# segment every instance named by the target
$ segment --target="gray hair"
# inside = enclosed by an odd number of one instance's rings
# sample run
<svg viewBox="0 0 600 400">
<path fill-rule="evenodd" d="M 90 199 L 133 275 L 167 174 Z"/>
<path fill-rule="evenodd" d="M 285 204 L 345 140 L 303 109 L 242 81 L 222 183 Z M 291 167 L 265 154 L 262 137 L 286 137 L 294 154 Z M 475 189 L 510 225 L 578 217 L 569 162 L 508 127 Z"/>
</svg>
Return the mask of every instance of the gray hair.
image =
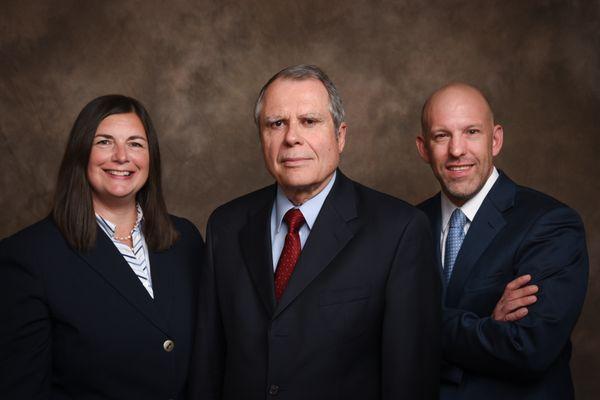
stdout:
<svg viewBox="0 0 600 400">
<path fill-rule="evenodd" d="M 283 69 L 270 78 L 268 82 L 263 86 L 256 101 L 254 113 L 254 120 L 260 131 L 260 114 L 263 105 L 264 95 L 269 86 L 278 78 L 302 81 L 300 80 L 314 79 L 319 80 L 325 87 L 328 93 L 329 99 L 329 110 L 333 120 L 336 133 L 336 136 L 340 126 L 344 120 L 345 114 L 341 98 L 334 84 L 325 73 L 325 72 L 315 65 L 301 64 L 300 65 L 290 66 Z"/>
</svg>

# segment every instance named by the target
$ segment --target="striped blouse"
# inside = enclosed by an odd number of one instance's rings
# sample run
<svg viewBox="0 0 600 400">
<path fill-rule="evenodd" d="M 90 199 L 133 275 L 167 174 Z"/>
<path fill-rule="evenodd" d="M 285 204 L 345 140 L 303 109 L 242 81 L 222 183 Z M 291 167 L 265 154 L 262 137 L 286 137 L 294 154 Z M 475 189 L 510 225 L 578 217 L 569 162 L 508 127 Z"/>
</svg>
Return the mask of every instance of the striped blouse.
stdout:
<svg viewBox="0 0 600 400">
<path fill-rule="evenodd" d="M 144 287 L 152 298 L 154 298 L 150 270 L 150 265 L 148 249 L 141 227 L 143 223 L 143 213 L 141 207 L 136 204 L 137 213 L 137 217 L 135 225 L 131 232 L 133 247 L 132 249 L 126 244 L 114 238 L 116 225 L 97 214 L 96 219 L 98 224 L 105 234 L 111 239 L 113 243 L 127 262 Z"/>
</svg>

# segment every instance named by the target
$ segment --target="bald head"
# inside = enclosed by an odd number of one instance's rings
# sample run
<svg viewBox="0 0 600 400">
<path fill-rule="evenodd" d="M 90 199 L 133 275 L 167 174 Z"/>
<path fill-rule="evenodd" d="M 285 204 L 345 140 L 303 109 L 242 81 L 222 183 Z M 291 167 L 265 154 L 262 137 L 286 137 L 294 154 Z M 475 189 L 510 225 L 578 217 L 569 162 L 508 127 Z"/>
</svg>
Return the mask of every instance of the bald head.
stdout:
<svg viewBox="0 0 600 400">
<path fill-rule="evenodd" d="M 416 139 L 417 150 L 422 159 L 430 165 L 434 174 L 440 183 L 442 190 L 450 201 L 460 207 L 479 192 L 493 171 L 493 158 L 500 153 L 503 141 L 503 128 L 494 124 L 492 112 L 489 103 L 481 91 L 472 86 L 462 83 L 452 83 L 437 90 L 425 102 L 422 113 L 422 132 Z"/>
<path fill-rule="evenodd" d="M 422 108 L 421 117 L 421 125 L 422 135 L 426 135 L 432 128 L 431 123 L 431 115 L 434 109 L 436 110 L 442 108 L 450 112 L 456 113 L 461 106 L 467 104 L 471 107 L 479 109 L 482 114 L 489 118 L 491 125 L 494 125 L 494 117 L 488 100 L 478 88 L 461 82 L 456 82 L 445 85 L 433 92 L 425 102 Z"/>
</svg>

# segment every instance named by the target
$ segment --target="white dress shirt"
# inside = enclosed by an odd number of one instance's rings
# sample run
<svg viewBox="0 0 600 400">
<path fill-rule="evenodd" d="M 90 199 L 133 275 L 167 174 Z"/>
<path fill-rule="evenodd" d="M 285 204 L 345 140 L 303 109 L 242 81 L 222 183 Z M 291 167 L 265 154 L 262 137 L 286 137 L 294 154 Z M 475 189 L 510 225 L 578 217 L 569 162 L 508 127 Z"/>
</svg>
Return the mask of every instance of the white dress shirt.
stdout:
<svg viewBox="0 0 600 400">
<path fill-rule="evenodd" d="M 96 220 L 98 225 L 113 243 L 127 262 L 144 287 L 147 291 L 150 297 L 154 298 L 150 268 L 149 250 L 142 231 L 143 219 L 143 213 L 139 204 L 136 205 L 137 216 L 135 225 L 131 232 L 131 238 L 133 245 L 132 249 L 126 244 L 115 238 L 116 225 L 96 213 Z"/>
<path fill-rule="evenodd" d="M 294 208 L 299 208 L 304 217 L 305 221 L 299 231 L 301 246 L 302 249 L 306 241 L 321 209 L 323 204 L 335 181 L 337 172 L 334 172 L 333 176 L 323 190 L 300 206 L 296 207 L 285 195 L 282 190 L 278 185 L 276 198 L 271 212 L 270 225 L 273 265 L 273 269 L 276 270 L 278 261 L 284 246 L 286 236 L 288 232 L 287 224 L 282 221 L 287 211 Z"/>
<path fill-rule="evenodd" d="M 493 171 L 482 188 L 474 197 L 469 200 L 460 208 L 467 218 L 467 221 L 464 227 L 465 236 L 468 231 L 470 225 L 484 200 L 499 176 L 497 169 L 493 166 Z M 454 210 L 458 207 L 451 202 L 443 192 L 441 194 L 441 233 L 440 238 L 441 260 L 443 267 L 445 256 L 445 246 L 446 238 L 448 233 L 449 221 Z"/>
</svg>

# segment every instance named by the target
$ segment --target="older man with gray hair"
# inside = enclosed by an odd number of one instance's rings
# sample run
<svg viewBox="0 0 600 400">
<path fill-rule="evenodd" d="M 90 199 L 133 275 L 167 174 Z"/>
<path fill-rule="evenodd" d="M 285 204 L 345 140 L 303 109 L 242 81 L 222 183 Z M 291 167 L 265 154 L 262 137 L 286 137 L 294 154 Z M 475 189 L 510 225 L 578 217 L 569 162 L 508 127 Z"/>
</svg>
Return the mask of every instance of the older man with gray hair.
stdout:
<svg viewBox="0 0 600 400">
<path fill-rule="evenodd" d="M 340 97 L 333 82 L 316 66 L 299 65 L 284 69 L 271 78 L 261 90 L 255 110 L 265 164 L 276 183 L 222 205 L 210 217 L 207 229 L 207 260 L 202 273 L 196 341 L 190 385 L 192 399 L 345 399 L 434 399 L 438 396 L 440 355 L 441 285 L 434 257 L 433 239 L 425 215 L 403 201 L 362 186 L 343 175 L 338 166 L 346 141 L 347 126 Z"/>
</svg>

